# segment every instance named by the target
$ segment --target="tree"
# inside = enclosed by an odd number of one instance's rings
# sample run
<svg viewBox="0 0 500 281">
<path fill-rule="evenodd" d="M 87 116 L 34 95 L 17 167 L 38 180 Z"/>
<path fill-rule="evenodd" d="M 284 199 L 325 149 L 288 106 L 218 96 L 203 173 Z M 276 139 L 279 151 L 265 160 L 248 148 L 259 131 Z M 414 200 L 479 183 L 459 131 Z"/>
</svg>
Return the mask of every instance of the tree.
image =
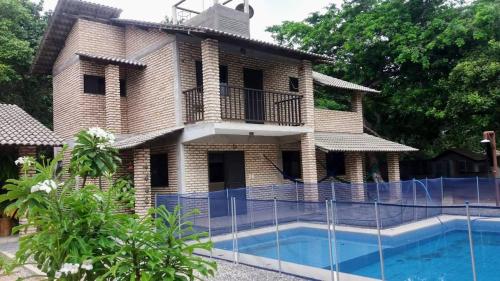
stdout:
<svg viewBox="0 0 500 281">
<path fill-rule="evenodd" d="M 35 3 L 28 0 L 0 0 L 0 102 L 17 104 L 25 110 L 43 123 L 48 126 L 52 126 L 52 113 L 51 80 L 49 76 L 32 76 L 29 72 L 35 52 L 46 25 L 49 14 L 42 14 L 42 8 L 43 2 Z"/>
<path fill-rule="evenodd" d="M 344 3 L 339 10 L 333 4 L 323 13 L 315 13 L 302 22 L 285 22 L 267 29 L 280 44 L 289 45 L 335 57 L 335 65 L 323 65 L 316 67 L 323 73 L 379 89 L 383 92 L 365 99 L 365 124 L 384 136 L 422 149 L 430 155 L 451 146 L 478 148 L 482 130 L 499 130 L 498 112 L 500 107 L 499 76 L 500 1 L 494 0 L 477 0 L 469 4 L 456 0 L 451 1 L 437 0 L 351 0 Z M 336 93 L 331 91 L 325 96 L 324 92 L 317 96 L 317 104 L 326 104 L 325 99 L 335 99 Z"/>
</svg>

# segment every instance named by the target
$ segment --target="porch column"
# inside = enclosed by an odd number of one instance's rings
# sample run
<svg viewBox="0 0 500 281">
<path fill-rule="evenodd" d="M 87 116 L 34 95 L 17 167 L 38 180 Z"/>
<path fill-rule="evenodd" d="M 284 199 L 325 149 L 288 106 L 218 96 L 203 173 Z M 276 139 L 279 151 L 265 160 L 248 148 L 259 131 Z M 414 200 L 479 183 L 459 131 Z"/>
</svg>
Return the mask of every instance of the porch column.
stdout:
<svg viewBox="0 0 500 281">
<path fill-rule="evenodd" d="M 220 95 L 219 70 L 219 52 L 218 41 L 213 39 L 206 39 L 201 42 L 203 78 L 203 92 L 204 114 L 204 120 L 209 121 L 221 121 Z"/>
<path fill-rule="evenodd" d="M 18 149 L 18 156 L 21 157 L 29 157 L 36 158 L 37 147 L 35 146 L 20 146 Z M 20 169 L 19 172 L 19 178 L 21 178 L 25 176 L 29 178 L 34 176 L 36 173 L 36 169 L 32 166 L 26 171 L 26 175 L 25 172 Z M 29 227 L 29 228 L 20 232 L 20 235 L 24 235 L 28 234 L 33 233 L 37 230 L 33 227 Z M 19 223 L 22 225 L 29 223 L 26 217 L 21 217 L 20 219 L 19 217 Z"/>
<path fill-rule="evenodd" d="M 141 216 L 146 215 L 147 211 L 151 206 L 151 193 L 150 170 L 150 148 L 141 148 L 139 149 L 135 149 L 133 158 L 134 164 L 134 175 L 135 197 L 135 213 Z"/>
<path fill-rule="evenodd" d="M 356 93 L 352 94 L 351 101 L 351 108 L 352 112 L 355 112 L 361 115 L 362 117 L 363 113 L 362 100 L 363 94 L 360 92 L 354 92 Z"/>
<path fill-rule="evenodd" d="M 121 121 L 121 108 L 120 93 L 119 70 L 119 66 L 109 64 L 105 66 L 105 100 L 106 122 L 106 129 L 114 133 L 121 133 L 122 126 Z"/>
<path fill-rule="evenodd" d="M 364 168 L 363 163 L 363 152 L 345 152 L 345 161 L 346 173 L 351 183 L 351 196 L 353 201 L 364 201 L 366 197 L 363 182 L 364 184 L 363 173 Z"/>
<path fill-rule="evenodd" d="M 391 199 L 397 199 L 395 200 L 401 199 L 402 194 L 400 180 L 399 154 L 396 152 L 390 152 L 386 154 L 388 155 L 387 156 L 388 181 L 392 184 L 390 184 L 390 193 Z"/>
<path fill-rule="evenodd" d="M 304 195 L 305 200 L 311 201 L 315 201 L 319 200 L 317 184 L 317 177 L 316 156 L 314 130 L 314 92 L 312 74 L 312 66 L 310 61 L 303 60 L 299 69 L 299 92 L 303 95 L 302 102 L 302 115 L 304 126 L 310 128 L 312 132 L 306 133 L 301 135 L 301 149 L 302 171 L 302 175 L 305 186 Z"/>
</svg>

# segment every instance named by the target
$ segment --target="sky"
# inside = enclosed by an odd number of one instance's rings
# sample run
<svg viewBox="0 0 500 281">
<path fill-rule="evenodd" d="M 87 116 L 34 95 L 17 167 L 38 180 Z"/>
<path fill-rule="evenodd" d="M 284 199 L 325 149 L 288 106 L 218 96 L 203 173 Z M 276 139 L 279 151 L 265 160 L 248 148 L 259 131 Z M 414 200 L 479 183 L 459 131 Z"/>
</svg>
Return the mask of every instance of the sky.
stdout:
<svg viewBox="0 0 500 281">
<path fill-rule="evenodd" d="M 251 21 L 251 37 L 257 39 L 268 41 L 272 41 L 270 33 L 265 32 L 265 28 L 272 25 L 278 24 L 285 20 L 292 21 L 301 21 L 313 12 L 322 10 L 331 3 L 339 4 L 342 0 L 249 0 L 250 5 L 254 8 L 255 14 Z M 142 20 L 158 22 L 164 19 L 167 14 L 170 18 L 172 5 L 179 0 L 86 0 L 88 1 L 120 8 L 123 10 L 120 17 L 122 18 Z M 182 7 L 194 9 L 199 11 L 210 6 L 213 0 L 188 0 L 182 4 Z M 44 0 L 44 10 L 53 10 L 58 0 Z M 233 8 L 238 4 L 244 2 L 241 0 L 234 0 L 227 5 Z"/>
</svg>

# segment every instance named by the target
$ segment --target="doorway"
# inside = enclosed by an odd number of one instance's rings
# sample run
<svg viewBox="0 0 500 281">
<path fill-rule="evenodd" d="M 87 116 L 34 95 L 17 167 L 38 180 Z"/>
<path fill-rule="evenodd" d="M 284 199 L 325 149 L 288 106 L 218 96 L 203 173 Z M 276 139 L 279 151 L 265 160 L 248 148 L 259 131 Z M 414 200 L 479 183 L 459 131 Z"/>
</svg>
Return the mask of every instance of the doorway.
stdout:
<svg viewBox="0 0 500 281">
<path fill-rule="evenodd" d="M 263 90 L 263 71 L 245 68 L 243 70 L 244 81 L 245 107 L 245 118 L 247 123 L 253 123 L 260 124 L 264 123 L 265 117 L 265 98 Z"/>
<path fill-rule="evenodd" d="M 237 203 L 237 214 L 242 214 L 246 213 L 246 191 L 244 151 L 223 151 L 221 152 L 208 152 L 209 185 L 211 216 L 214 217 L 226 216 L 230 215 L 230 198 L 235 196 Z"/>
</svg>

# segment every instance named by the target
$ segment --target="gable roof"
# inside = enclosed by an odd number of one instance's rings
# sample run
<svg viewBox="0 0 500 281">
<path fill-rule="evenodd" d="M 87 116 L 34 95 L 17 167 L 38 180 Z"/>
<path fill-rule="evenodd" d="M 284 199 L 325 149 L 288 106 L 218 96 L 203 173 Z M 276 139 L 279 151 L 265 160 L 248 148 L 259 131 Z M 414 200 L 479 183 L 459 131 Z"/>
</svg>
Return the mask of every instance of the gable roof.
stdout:
<svg viewBox="0 0 500 281">
<path fill-rule="evenodd" d="M 442 152 L 438 155 L 433 158 L 433 160 L 440 158 L 448 154 L 453 153 L 457 154 L 474 161 L 483 161 L 486 159 L 485 154 L 481 153 L 477 153 L 469 150 L 468 149 L 456 148 L 451 148 Z"/>
<path fill-rule="evenodd" d="M 179 24 L 178 25 L 123 19 L 118 19 L 121 13 L 120 9 L 79 0 L 59 0 L 42 39 L 31 68 L 32 73 L 37 73 L 50 74 L 54 63 L 59 53 L 65 45 L 65 41 L 75 22 L 79 18 L 104 22 L 117 25 L 132 25 L 144 28 L 153 28 L 172 33 L 180 33 L 202 37 L 217 39 L 222 42 L 230 42 L 242 46 L 258 48 L 265 48 L 266 52 L 319 62 L 331 62 L 335 59 L 331 57 L 263 41 L 249 38 L 239 35 L 204 27 L 198 27 Z"/>
<path fill-rule="evenodd" d="M 312 77 L 313 75 L 314 82 L 320 85 L 350 90 L 375 93 L 380 93 L 380 91 L 376 90 L 360 85 L 356 84 L 346 81 L 333 77 L 317 72 L 313 71 Z"/>
<path fill-rule="evenodd" d="M 136 147 L 166 136 L 179 131 L 183 130 L 184 126 L 175 127 L 164 129 L 143 133 L 129 134 L 119 135 L 116 141 L 112 146 L 118 149 L 128 149 Z"/>
<path fill-rule="evenodd" d="M 343 133 L 321 132 L 315 132 L 315 145 L 320 149 L 327 151 L 338 151 L 361 152 L 409 152 L 418 151 L 418 149 L 394 142 L 363 133 Z"/>
<path fill-rule="evenodd" d="M 0 145 L 26 145 L 49 146 L 61 146 L 63 143 L 62 139 L 57 136 L 54 132 L 47 128 L 38 121 L 16 105 L 4 104 L 0 104 Z"/>
<path fill-rule="evenodd" d="M 121 14 L 121 10 L 116 8 L 84 1 L 76 0 L 59 0 L 50 19 L 43 37 L 42 38 L 31 68 L 31 73 L 39 73 L 50 74 L 54 63 L 65 44 L 66 39 L 78 17 L 91 19 L 106 20 L 117 17 Z"/>
</svg>

